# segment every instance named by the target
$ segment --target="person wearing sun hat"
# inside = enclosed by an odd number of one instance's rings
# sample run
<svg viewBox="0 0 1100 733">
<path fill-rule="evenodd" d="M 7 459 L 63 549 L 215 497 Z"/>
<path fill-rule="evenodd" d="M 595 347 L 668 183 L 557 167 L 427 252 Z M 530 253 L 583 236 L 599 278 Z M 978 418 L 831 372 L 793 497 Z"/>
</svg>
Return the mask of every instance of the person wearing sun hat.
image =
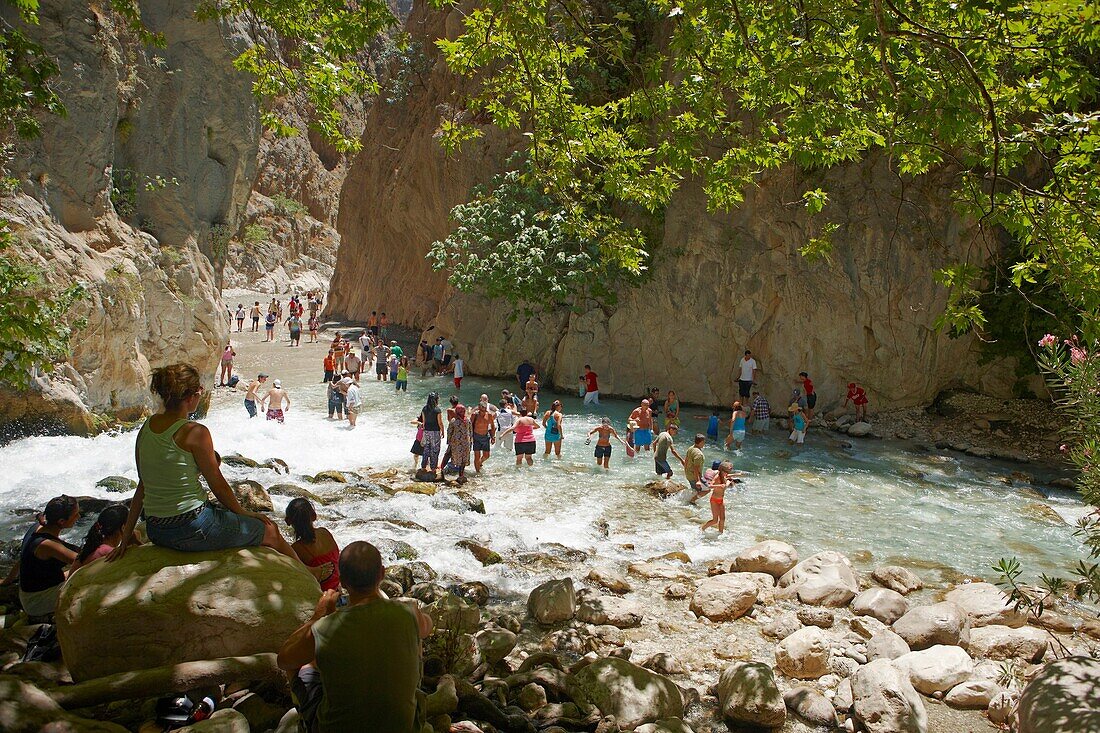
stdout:
<svg viewBox="0 0 1100 733">
<path fill-rule="evenodd" d="M 287 392 L 281 388 L 281 380 L 275 379 L 272 387 L 262 399 L 260 406 L 262 410 L 266 410 L 266 419 L 283 423 L 285 414 L 289 409 L 291 401 Z"/>
<path fill-rule="evenodd" d="M 788 411 L 791 416 L 791 423 L 792 431 L 789 436 L 789 444 L 803 445 L 808 422 L 804 408 L 796 402 L 789 406 Z"/>
</svg>

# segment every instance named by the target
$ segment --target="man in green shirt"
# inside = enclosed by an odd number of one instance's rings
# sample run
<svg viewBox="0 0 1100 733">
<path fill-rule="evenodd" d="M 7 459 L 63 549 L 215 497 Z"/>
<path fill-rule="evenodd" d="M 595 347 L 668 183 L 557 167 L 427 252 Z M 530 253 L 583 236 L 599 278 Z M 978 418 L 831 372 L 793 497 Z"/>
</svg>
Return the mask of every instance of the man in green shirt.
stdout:
<svg viewBox="0 0 1100 733">
<path fill-rule="evenodd" d="M 373 733 L 419 733 L 416 696 L 420 680 L 420 640 L 429 634 L 433 625 L 429 617 L 403 602 L 388 600 L 379 588 L 385 571 L 377 548 L 359 540 L 348 545 L 340 554 L 339 568 L 342 585 L 348 590 L 348 606 L 337 609 L 338 593 L 333 590 L 324 592 L 311 619 L 286 640 L 278 654 L 278 667 L 296 674 L 292 687 L 302 721 L 311 733 L 337 733 L 368 729 Z"/>
<path fill-rule="evenodd" d="M 675 423 L 668 426 L 667 430 L 659 434 L 654 444 L 655 473 L 664 475 L 666 479 L 671 479 L 673 474 L 672 469 L 667 460 L 667 455 L 669 451 L 684 465 L 684 460 L 678 453 L 673 444 L 674 438 L 678 431 L 678 427 Z"/>
<path fill-rule="evenodd" d="M 400 359 L 404 355 L 402 347 L 399 346 L 397 340 L 391 340 L 390 345 L 390 351 L 392 355 L 396 356 Z"/>
<path fill-rule="evenodd" d="M 694 504 L 696 500 L 707 493 L 708 488 L 704 486 L 702 480 L 705 457 L 702 449 L 706 441 L 706 435 L 699 433 L 695 435 L 694 444 L 685 454 L 684 465 L 685 474 L 693 493 L 690 503 Z"/>
</svg>

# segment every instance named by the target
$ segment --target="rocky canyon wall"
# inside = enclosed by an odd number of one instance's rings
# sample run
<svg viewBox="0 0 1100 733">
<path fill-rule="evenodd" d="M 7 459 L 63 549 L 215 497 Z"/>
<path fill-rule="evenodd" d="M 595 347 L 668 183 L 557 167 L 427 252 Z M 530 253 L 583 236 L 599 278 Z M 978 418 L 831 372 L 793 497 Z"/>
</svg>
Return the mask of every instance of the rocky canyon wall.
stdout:
<svg viewBox="0 0 1100 733">
<path fill-rule="evenodd" d="M 491 129 L 454 159 L 446 156 L 435 139 L 440 113 L 455 103 L 462 86 L 436 54 L 431 73 L 407 100 L 370 111 L 363 136 L 363 150 L 352 164 L 343 189 L 338 228 L 342 238 L 330 300 L 332 311 L 357 320 L 384 309 L 395 321 L 450 336 L 473 374 L 506 376 L 524 356 L 540 364 L 546 380 L 571 392 L 585 363 L 593 364 L 605 393 L 638 394 L 647 386 L 676 389 L 683 400 L 704 404 L 727 404 L 736 397 L 736 364 L 745 348 L 753 349 L 761 368 L 760 381 L 772 402 L 784 404 L 800 369 L 812 374 L 826 407 L 842 402 L 846 383 L 855 380 L 867 387 L 875 407 L 925 404 L 946 386 L 969 386 L 994 394 L 1007 393 L 1014 382 L 1011 363 L 980 364 L 973 338 L 950 339 L 932 327 L 945 304 L 946 292 L 933 281 L 933 271 L 951 262 L 984 259 L 986 248 L 972 225 L 957 216 L 947 198 L 945 176 L 902 182 L 877 159 L 830 170 L 814 178 L 790 168 L 765 176 L 736 211 L 711 214 L 697 185 L 686 184 L 667 208 L 648 279 L 640 288 L 622 291 L 618 305 L 577 314 L 558 309 L 511 321 L 508 305 L 456 292 L 423 259 L 431 243 L 450 232 L 449 209 L 467 198 L 471 184 L 486 181 L 505 161 L 513 143 Z M 797 252 L 812 234 L 800 196 L 819 184 L 830 190 L 830 213 L 840 225 L 831 261 L 810 262 Z M 459 14 L 430 13 L 420 9 L 411 16 L 407 26 L 412 35 L 429 39 L 459 32 Z"/>
<path fill-rule="evenodd" d="M 89 296 L 75 307 L 73 316 L 87 318 L 87 326 L 73 336 L 71 355 L 49 376 L 35 379 L 28 394 L 0 393 L 0 420 L 10 432 L 43 429 L 91 432 L 100 421 L 135 417 L 152 404 L 147 388 L 152 367 L 179 361 L 191 362 L 211 377 L 227 330 L 225 312 L 218 299 L 218 281 L 231 233 L 237 229 L 254 178 L 260 125 L 249 79 L 234 70 L 231 62 L 248 41 L 233 25 L 195 21 L 196 0 L 140 0 L 141 17 L 148 29 L 165 34 L 165 48 L 145 47 L 108 7 L 72 0 L 43 0 L 39 24 L 24 28 L 61 66 L 56 86 L 68 113 L 63 117 L 44 117 L 41 138 L 19 143 L 12 173 L 18 178 L 18 191 L 0 200 L 0 212 L 16 235 L 18 254 L 41 269 L 52 287 L 61 288 L 75 281 L 87 284 Z M 19 25 L 9 4 L 3 6 L 6 20 Z"/>
</svg>

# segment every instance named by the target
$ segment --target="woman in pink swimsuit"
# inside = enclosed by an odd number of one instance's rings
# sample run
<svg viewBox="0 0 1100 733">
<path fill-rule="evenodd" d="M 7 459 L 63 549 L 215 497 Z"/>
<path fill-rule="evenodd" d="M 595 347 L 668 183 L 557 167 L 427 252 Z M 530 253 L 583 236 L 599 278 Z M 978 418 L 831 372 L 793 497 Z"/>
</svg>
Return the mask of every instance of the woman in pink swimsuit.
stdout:
<svg viewBox="0 0 1100 733">
<path fill-rule="evenodd" d="M 315 527 L 316 513 L 312 503 L 304 498 L 294 498 L 287 507 L 285 517 L 287 524 L 292 527 L 296 540 L 291 546 L 321 585 L 322 590 L 338 590 L 340 586 L 339 564 L 340 548 L 328 529 Z"/>
</svg>

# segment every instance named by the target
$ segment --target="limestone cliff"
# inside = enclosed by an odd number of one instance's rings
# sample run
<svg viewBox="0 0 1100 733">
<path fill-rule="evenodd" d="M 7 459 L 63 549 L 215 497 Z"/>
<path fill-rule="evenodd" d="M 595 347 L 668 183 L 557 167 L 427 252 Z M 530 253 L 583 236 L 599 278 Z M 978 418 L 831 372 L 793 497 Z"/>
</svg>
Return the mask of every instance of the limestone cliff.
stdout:
<svg viewBox="0 0 1100 733">
<path fill-rule="evenodd" d="M 765 176 L 736 211 L 710 214 L 697 186 L 686 184 L 666 211 L 649 278 L 641 288 L 622 291 L 617 307 L 592 309 L 580 314 L 557 309 L 510 322 L 508 306 L 453 291 L 423 258 L 431 243 L 449 233 L 449 208 L 466 199 L 471 184 L 485 181 L 507 158 L 509 143 L 492 130 L 456 158 L 448 158 L 434 140 L 440 115 L 461 86 L 436 55 L 430 78 L 408 99 L 368 115 L 361 153 L 352 165 L 344 187 L 338 227 L 342 240 L 329 304 L 335 313 L 362 320 L 371 310 L 386 310 L 395 321 L 449 335 L 474 374 L 509 376 L 523 356 L 532 358 L 554 384 L 571 392 L 586 361 L 599 373 L 603 392 L 636 395 L 648 386 L 676 389 L 684 401 L 728 404 L 736 395 L 736 364 L 745 348 L 752 348 L 761 367 L 761 382 L 772 401 L 784 404 L 800 369 L 812 374 L 826 406 L 841 402 L 847 381 L 863 382 L 877 406 L 924 404 L 946 386 L 962 384 L 1001 394 L 1013 384 L 1008 363 L 980 366 L 973 339 L 951 340 L 932 328 L 947 293 L 932 280 L 935 269 L 954 261 L 982 259 L 986 250 L 974 227 L 954 214 L 942 180 L 901 181 L 875 159 L 834 169 L 822 174 L 834 215 L 843 216 L 831 262 L 810 262 L 796 251 L 811 236 L 800 194 L 819 183 L 790 168 Z M 430 39 L 458 31 L 459 15 L 419 11 L 406 24 L 412 35 Z"/>
<path fill-rule="evenodd" d="M 230 65 L 247 41 L 232 25 L 195 21 L 196 0 L 140 0 L 141 18 L 150 30 L 163 33 L 167 43 L 163 50 L 144 46 L 111 10 L 75 0 L 43 0 L 38 25 L 25 28 L 60 64 L 57 86 L 68 115 L 44 119 L 41 138 L 19 144 L 12 172 L 20 179 L 17 193 L 0 200 L 0 212 L 17 235 L 19 254 L 41 268 L 51 284 L 61 287 L 75 280 L 88 284 L 89 296 L 74 309 L 89 322 L 73 339 L 71 354 L 51 376 L 35 379 L 30 393 L 0 395 L 0 422 L 20 430 L 60 427 L 79 432 L 92 431 L 97 413 L 124 419 L 138 414 L 151 403 L 147 388 L 151 366 L 185 360 L 212 375 L 227 325 L 216 287 L 230 234 L 237 228 L 254 176 L 260 123 L 248 80 Z M 2 6 L 9 22 L 18 23 L 8 4 Z"/>
</svg>

